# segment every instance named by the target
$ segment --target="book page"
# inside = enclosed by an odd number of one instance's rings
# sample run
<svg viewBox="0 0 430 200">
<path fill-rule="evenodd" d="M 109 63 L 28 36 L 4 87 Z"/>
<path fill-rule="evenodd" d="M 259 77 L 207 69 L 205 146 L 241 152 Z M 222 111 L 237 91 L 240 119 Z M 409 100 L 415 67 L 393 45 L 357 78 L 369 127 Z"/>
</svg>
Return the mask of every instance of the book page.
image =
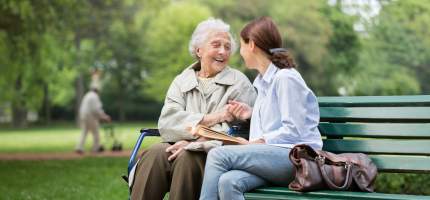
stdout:
<svg viewBox="0 0 430 200">
<path fill-rule="evenodd" d="M 222 141 L 227 144 L 243 144 L 243 141 L 237 138 L 222 132 L 217 131 L 213 130 L 208 127 L 201 125 L 197 125 L 196 130 L 197 135 L 210 139 L 218 140 Z"/>
</svg>

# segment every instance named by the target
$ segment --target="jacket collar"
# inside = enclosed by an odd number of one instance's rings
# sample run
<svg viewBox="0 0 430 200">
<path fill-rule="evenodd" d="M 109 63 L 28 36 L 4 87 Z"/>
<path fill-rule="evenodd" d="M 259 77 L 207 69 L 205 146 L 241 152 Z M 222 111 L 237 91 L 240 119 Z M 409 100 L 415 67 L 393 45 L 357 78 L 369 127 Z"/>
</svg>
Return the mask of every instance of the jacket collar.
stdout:
<svg viewBox="0 0 430 200">
<path fill-rule="evenodd" d="M 181 82 L 180 88 L 181 92 L 185 93 L 197 87 L 198 85 L 197 76 L 195 72 L 197 69 L 198 71 L 200 67 L 200 63 L 196 62 L 191 65 L 185 69 L 182 73 L 181 78 Z M 214 82 L 218 84 L 227 85 L 233 85 L 235 82 L 235 75 L 232 70 L 229 66 L 226 66 L 225 68 L 214 77 Z"/>
</svg>

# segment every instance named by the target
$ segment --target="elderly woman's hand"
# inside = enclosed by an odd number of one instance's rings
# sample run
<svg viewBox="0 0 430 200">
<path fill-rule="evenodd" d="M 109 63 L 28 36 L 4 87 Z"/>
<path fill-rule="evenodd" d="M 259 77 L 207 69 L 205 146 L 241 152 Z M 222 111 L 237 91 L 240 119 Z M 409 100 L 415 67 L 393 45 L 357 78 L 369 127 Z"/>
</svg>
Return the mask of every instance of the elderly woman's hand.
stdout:
<svg viewBox="0 0 430 200">
<path fill-rule="evenodd" d="M 228 112 L 227 108 L 221 111 L 213 113 L 207 114 L 204 116 L 202 120 L 199 124 L 204 125 L 210 127 L 216 124 L 226 122 L 230 122 L 234 120 L 235 119 L 233 115 L 229 112 Z"/>
<path fill-rule="evenodd" d="M 169 162 L 170 161 L 173 161 L 184 149 L 184 147 L 188 145 L 191 142 L 183 140 L 182 140 L 175 143 L 175 144 L 167 148 L 166 151 L 167 152 L 173 154 L 168 157 Z"/>
<path fill-rule="evenodd" d="M 228 111 L 228 107 L 226 105 L 225 109 L 224 109 L 220 112 L 214 114 L 217 114 L 219 118 L 219 122 L 231 122 L 235 120 L 235 117 Z"/>
</svg>

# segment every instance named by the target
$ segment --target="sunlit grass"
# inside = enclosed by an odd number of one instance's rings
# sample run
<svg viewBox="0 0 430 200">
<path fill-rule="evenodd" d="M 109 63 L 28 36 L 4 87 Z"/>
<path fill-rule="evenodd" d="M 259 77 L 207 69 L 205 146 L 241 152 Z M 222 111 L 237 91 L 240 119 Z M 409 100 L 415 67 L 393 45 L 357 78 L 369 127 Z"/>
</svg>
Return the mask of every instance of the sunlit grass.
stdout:
<svg viewBox="0 0 430 200">
<path fill-rule="evenodd" d="M 85 159 L 69 160 L 28 161 L 0 161 L 0 175 L 2 184 L 0 184 L 0 199 L 5 200 L 28 199 L 34 200 L 57 199 L 68 200 L 83 199 L 88 200 L 111 199 L 128 199 L 128 190 L 127 185 L 120 176 L 126 174 L 127 164 L 127 158 L 83 158 Z"/>
<path fill-rule="evenodd" d="M 125 175 L 127 170 L 128 158 L 96 158 L 92 157 L 72 160 L 17 161 L 4 161 L 0 160 L 0 175 L 2 184 L 0 184 L 0 199 L 4 200 L 27 199 L 37 200 L 52 199 L 127 199 L 128 197 L 128 189 L 126 183 L 122 180 L 121 175 Z M 70 122 L 66 124 L 54 124 L 46 127 L 40 126 L 23 129 L 18 129 L 4 128 L 0 129 L 0 153 L 22 153 L 29 152 L 34 153 L 65 152 L 69 152 L 73 151 L 81 133 L 80 129 Z M 144 123 L 132 123 L 114 124 L 114 132 L 116 137 L 123 145 L 124 149 L 131 149 L 135 144 L 141 128 L 152 128 L 156 127 L 156 123 L 152 122 Z M 141 149 L 147 147 L 161 140 L 157 137 L 148 137 L 143 141 Z M 101 128 L 102 143 L 109 149 L 113 141 L 108 137 L 103 128 Z M 92 143 L 91 135 L 87 140 L 85 149 L 89 150 Z"/>
<path fill-rule="evenodd" d="M 0 153 L 39 152 L 64 152 L 73 151 L 80 137 L 81 131 L 78 127 L 71 124 L 54 125 L 46 127 L 36 127 L 25 129 L 12 129 L 8 128 L 0 129 Z M 123 145 L 123 149 L 131 149 L 134 145 L 139 135 L 139 130 L 142 128 L 152 128 L 156 127 L 156 122 L 145 122 L 143 123 L 130 123 L 114 124 L 114 130 L 115 136 Z M 112 144 L 112 138 L 108 137 L 103 128 L 100 129 L 101 141 L 107 148 L 110 148 Z M 159 141 L 159 138 L 149 138 L 144 140 L 143 146 L 145 146 L 156 141 Z M 89 150 L 92 144 L 92 136 L 90 133 L 87 137 L 86 145 L 86 149 Z"/>
</svg>

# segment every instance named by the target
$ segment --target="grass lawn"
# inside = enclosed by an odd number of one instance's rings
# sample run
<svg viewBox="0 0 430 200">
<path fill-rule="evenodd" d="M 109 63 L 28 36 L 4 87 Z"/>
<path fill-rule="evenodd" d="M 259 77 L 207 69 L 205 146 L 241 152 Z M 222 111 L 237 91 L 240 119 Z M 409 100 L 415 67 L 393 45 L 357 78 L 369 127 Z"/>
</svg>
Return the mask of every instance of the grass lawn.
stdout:
<svg viewBox="0 0 430 200">
<path fill-rule="evenodd" d="M 71 160 L 18 161 L 5 161 L 0 160 L 0 200 L 13 200 L 17 199 L 30 200 L 61 199 L 78 199 L 93 200 L 104 199 L 128 199 L 128 187 L 121 177 L 126 174 L 128 158 L 108 158 L 86 157 L 81 159 Z M 3 127 L 0 131 L 0 153 L 21 153 L 30 152 L 34 153 L 67 152 L 73 151 L 80 135 L 80 130 L 73 124 L 55 124 L 48 127 L 33 127 L 25 129 L 13 129 Z M 156 123 L 125 123 L 123 124 L 115 124 L 115 136 L 122 142 L 125 149 L 131 149 L 134 145 L 139 134 L 139 130 L 143 127 L 148 128 L 156 127 Z M 149 137 L 144 140 L 141 149 L 146 147 L 155 142 L 161 141 L 156 137 Z M 101 129 L 102 143 L 109 147 L 111 141 L 107 141 L 103 129 Z M 89 150 L 92 143 L 92 138 L 90 134 L 86 142 L 86 149 Z"/>
<path fill-rule="evenodd" d="M 51 199 L 74 200 L 79 199 L 92 200 L 107 199 L 118 200 L 122 199 L 124 200 L 128 198 L 128 189 L 126 184 L 120 176 L 126 174 L 127 158 L 82 158 L 84 159 L 70 160 L 29 161 L 0 161 L 0 175 L 1 179 L 0 190 L 0 199 L 5 200 L 15 200 L 19 199 L 26 200 L 40 200 Z"/>
<path fill-rule="evenodd" d="M 47 127 L 34 127 L 26 129 L 14 129 L 6 128 L 0 129 L 0 153 L 34 152 L 64 152 L 73 151 L 77 143 L 81 133 L 79 128 L 71 123 L 69 124 L 54 125 Z M 114 125 L 114 130 L 116 138 L 123 144 L 123 148 L 127 149 L 131 149 L 134 145 L 139 135 L 139 130 L 144 127 L 152 128 L 157 126 L 155 122 L 148 122 L 144 123 L 124 123 L 120 124 L 116 123 Z M 101 140 L 102 144 L 109 148 L 112 146 L 112 140 L 107 140 L 110 138 L 105 133 L 103 128 L 100 129 Z M 92 135 L 88 134 L 86 142 L 86 149 L 89 150 L 92 144 Z M 154 141 L 158 141 L 158 138 L 149 138 L 144 140 L 143 147 Z"/>
</svg>

